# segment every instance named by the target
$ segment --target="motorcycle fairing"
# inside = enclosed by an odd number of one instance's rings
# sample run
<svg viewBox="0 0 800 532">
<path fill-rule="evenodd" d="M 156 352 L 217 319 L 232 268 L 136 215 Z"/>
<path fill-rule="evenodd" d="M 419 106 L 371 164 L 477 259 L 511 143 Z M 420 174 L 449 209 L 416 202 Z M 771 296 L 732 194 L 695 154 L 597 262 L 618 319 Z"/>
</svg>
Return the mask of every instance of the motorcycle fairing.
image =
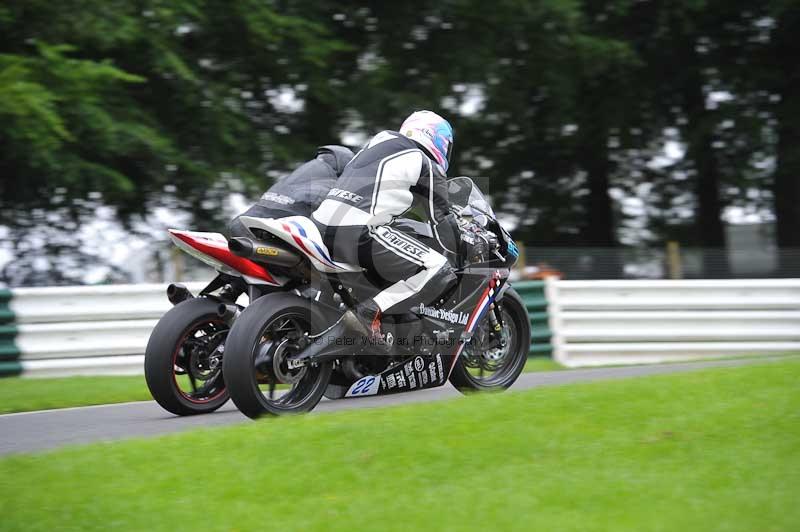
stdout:
<svg viewBox="0 0 800 532">
<path fill-rule="evenodd" d="M 312 264 L 317 270 L 327 273 L 361 272 L 362 268 L 358 266 L 334 261 L 325 245 L 317 227 L 309 218 L 302 216 L 293 216 L 275 219 L 250 217 L 243 216 L 238 219 L 247 227 L 262 229 L 278 237 L 292 246 L 309 258 Z"/>
<path fill-rule="evenodd" d="M 498 270 L 487 271 L 484 267 L 464 272 L 468 274 L 476 274 L 485 280 L 488 273 L 489 279 L 477 287 L 459 304 L 454 307 L 453 312 L 459 312 L 464 308 L 471 308 L 466 324 L 439 320 L 420 313 L 420 318 L 431 325 L 449 327 L 455 344 L 445 342 L 442 351 L 429 355 L 412 355 L 397 364 L 392 365 L 378 375 L 368 375 L 353 383 L 346 393 L 344 397 L 356 397 L 387 394 L 438 387 L 447 381 L 466 343 L 470 341 L 478 324 L 491 306 L 502 287 L 505 279 Z M 452 304 L 450 300 L 445 305 Z"/>
<path fill-rule="evenodd" d="M 411 356 L 385 370 L 378 375 L 372 375 L 363 377 L 350 386 L 345 396 L 345 398 L 380 395 L 438 387 L 444 384 L 447 380 L 445 363 L 442 354 L 438 353 L 434 355 L 417 355 Z"/>
<path fill-rule="evenodd" d="M 185 231 L 173 229 L 168 229 L 170 237 L 177 247 L 219 271 L 226 274 L 238 277 L 243 277 L 248 283 L 273 286 L 280 286 L 285 283 L 275 277 L 263 266 L 248 259 L 237 256 L 230 252 L 227 239 L 220 233 Z"/>
<path fill-rule="evenodd" d="M 495 275 L 490 280 L 488 285 L 478 300 L 465 329 L 462 334 L 452 358 L 448 372 L 448 378 L 452 371 L 458 358 L 467 342 L 471 340 L 474 331 L 477 325 L 490 307 L 494 301 L 502 281 L 499 275 Z"/>
</svg>

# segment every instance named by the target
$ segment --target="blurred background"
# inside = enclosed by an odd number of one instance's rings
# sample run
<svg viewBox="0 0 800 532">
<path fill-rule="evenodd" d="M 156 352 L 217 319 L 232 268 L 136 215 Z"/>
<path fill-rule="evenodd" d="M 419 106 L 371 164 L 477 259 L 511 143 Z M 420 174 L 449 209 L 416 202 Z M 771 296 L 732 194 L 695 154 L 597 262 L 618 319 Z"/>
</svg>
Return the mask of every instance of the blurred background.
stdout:
<svg viewBox="0 0 800 532">
<path fill-rule="evenodd" d="M 168 244 L 167 226 L 224 232 L 227 221 L 260 195 L 272 181 L 313 156 L 316 145 L 341 142 L 356 148 L 379 129 L 395 129 L 411 111 L 425 107 L 448 117 L 457 132 L 452 175 L 483 176 L 495 208 L 524 247 L 525 267 L 516 274 L 531 279 L 550 273 L 570 279 L 800 277 L 800 3 L 796 0 L 635 0 L 601 1 L 579 0 L 393 2 L 214 0 L 60 1 L 6 0 L 0 4 L 0 281 L 10 286 L 67 285 L 206 279 L 210 276 Z"/>
</svg>

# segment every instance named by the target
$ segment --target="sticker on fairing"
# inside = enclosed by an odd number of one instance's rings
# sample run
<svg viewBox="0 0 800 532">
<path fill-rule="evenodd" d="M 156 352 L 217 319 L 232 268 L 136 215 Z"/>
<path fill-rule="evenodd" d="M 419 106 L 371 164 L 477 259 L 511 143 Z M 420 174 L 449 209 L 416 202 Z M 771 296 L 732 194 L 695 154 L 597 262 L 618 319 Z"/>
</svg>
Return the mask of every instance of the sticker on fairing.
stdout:
<svg viewBox="0 0 800 532">
<path fill-rule="evenodd" d="M 380 387 L 380 376 L 367 376 L 360 379 L 353 384 L 346 393 L 345 397 L 355 397 L 376 395 Z"/>
</svg>

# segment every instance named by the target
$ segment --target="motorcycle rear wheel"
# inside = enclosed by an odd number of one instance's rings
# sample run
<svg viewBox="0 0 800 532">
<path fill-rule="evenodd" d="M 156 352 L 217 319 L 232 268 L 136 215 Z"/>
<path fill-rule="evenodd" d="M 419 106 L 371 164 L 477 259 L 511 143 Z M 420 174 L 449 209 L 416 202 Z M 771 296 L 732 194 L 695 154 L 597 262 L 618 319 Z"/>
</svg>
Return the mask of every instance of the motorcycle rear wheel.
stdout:
<svg viewBox="0 0 800 532">
<path fill-rule="evenodd" d="M 505 292 L 503 299 L 494 304 L 499 305 L 503 317 L 506 345 L 501 353 L 498 348 L 482 350 L 479 340 L 482 334 L 487 332 L 489 319 L 484 315 L 476 330 L 471 344 L 466 346 L 463 353 L 456 362 L 449 379 L 452 385 L 463 393 L 478 391 L 499 391 L 507 389 L 517 380 L 527 361 L 531 338 L 529 317 L 524 302 L 512 287 Z M 493 370 L 490 375 L 485 375 L 488 370 Z"/>
<path fill-rule="evenodd" d="M 230 327 L 216 315 L 219 302 L 203 297 L 186 299 L 168 311 L 159 321 L 151 334 L 146 348 L 144 369 L 146 382 L 151 394 L 158 404 L 171 413 L 183 416 L 213 412 L 225 404 L 229 398 L 218 358 L 221 354 L 215 352 L 217 347 L 225 341 Z"/>
<path fill-rule="evenodd" d="M 313 409 L 321 399 L 331 378 L 333 362 L 321 363 L 297 369 L 289 369 L 285 362 L 287 355 L 297 352 L 295 341 L 305 333 L 313 334 L 325 320 L 311 302 L 293 294 L 282 293 L 264 296 L 258 299 L 245 309 L 235 322 L 229 336 L 223 361 L 223 370 L 230 395 L 239 410 L 248 417 L 255 419 L 264 415 L 280 415 L 304 413 Z"/>
</svg>

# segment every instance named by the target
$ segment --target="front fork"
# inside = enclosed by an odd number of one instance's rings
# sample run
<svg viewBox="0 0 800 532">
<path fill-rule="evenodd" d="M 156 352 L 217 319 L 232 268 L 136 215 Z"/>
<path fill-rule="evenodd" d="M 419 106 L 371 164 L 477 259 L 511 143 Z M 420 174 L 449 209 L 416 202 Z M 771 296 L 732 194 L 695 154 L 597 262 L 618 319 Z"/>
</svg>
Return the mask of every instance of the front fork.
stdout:
<svg viewBox="0 0 800 532">
<path fill-rule="evenodd" d="M 505 348 L 506 340 L 503 336 L 502 332 L 504 326 L 501 308 L 500 309 L 499 301 L 496 297 L 492 302 L 487 316 L 490 323 L 490 329 L 489 333 L 490 345 L 496 341 L 501 348 Z M 498 291 L 500 296 L 502 296 L 503 281 L 500 276 L 499 271 L 496 271 L 493 276 L 492 285 L 494 289 Z"/>
<path fill-rule="evenodd" d="M 487 316 L 491 325 L 489 335 L 491 342 L 497 341 L 500 347 L 505 348 L 506 340 L 502 333 L 504 325 L 502 318 L 502 312 L 497 301 L 494 301 L 491 305 Z"/>
</svg>

